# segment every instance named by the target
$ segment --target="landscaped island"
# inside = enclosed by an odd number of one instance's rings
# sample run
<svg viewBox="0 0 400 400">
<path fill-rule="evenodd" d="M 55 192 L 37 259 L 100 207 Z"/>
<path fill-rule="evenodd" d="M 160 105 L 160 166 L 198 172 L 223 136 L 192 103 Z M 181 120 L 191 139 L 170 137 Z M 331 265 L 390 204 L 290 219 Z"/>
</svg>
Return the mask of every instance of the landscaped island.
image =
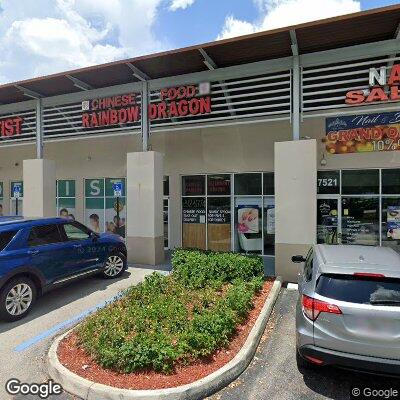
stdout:
<svg viewBox="0 0 400 400">
<path fill-rule="evenodd" d="M 262 258 L 255 256 L 246 256 L 233 253 L 218 253 L 193 250 L 176 250 L 172 258 L 173 272 L 167 276 L 155 273 L 147 277 L 142 283 L 127 290 L 123 297 L 92 315 L 61 343 L 59 350 L 60 361 L 78 374 L 105 383 L 113 382 L 116 386 L 130 387 L 135 386 L 135 378 L 152 377 L 157 381 L 161 375 L 169 377 L 192 370 L 190 375 L 196 377 L 193 368 L 201 368 L 215 361 L 219 354 L 228 354 L 228 362 L 240 347 L 227 350 L 242 333 L 247 336 L 249 330 L 245 327 L 256 300 L 258 311 L 252 318 L 253 323 L 273 282 L 264 280 Z M 175 379 L 175 385 L 186 383 L 187 379 Z M 121 376 L 127 376 L 127 385 L 121 383 Z M 161 388 L 171 385 L 161 379 Z M 152 389 L 155 383 L 152 379 L 147 386 Z M 140 382 L 138 388 L 146 388 Z M 108 374 L 108 379 L 103 378 Z"/>
</svg>

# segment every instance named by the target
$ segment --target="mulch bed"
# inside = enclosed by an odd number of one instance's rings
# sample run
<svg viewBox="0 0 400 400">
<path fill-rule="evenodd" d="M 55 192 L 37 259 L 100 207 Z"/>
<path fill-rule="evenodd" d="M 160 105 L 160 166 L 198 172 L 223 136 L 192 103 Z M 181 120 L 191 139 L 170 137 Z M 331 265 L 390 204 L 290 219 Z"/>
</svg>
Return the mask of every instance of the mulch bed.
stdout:
<svg viewBox="0 0 400 400">
<path fill-rule="evenodd" d="M 58 357 L 60 362 L 67 368 L 76 374 L 82 377 L 95 382 L 118 388 L 144 390 L 169 388 L 188 384 L 200 379 L 214 372 L 232 360 L 242 347 L 246 340 L 254 324 L 258 317 L 273 284 L 274 279 L 270 279 L 265 282 L 262 290 L 257 295 L 254 300 L 254 308 L 250 312 L 248 317 L 244 324 L 239 326 L 228 347 L 217 351 L 214 355 L 206 359 L 198 360 L 188 365 L 176 367 L 174 372 L 168 375 L 151 371 L 144 371 L 124 374 L 103 368 L 96 363 L 82 348 L 77 345 L 77 338 L 75 333 L 73 332 L 61 341 L 58 350 Z"/>
</svg>

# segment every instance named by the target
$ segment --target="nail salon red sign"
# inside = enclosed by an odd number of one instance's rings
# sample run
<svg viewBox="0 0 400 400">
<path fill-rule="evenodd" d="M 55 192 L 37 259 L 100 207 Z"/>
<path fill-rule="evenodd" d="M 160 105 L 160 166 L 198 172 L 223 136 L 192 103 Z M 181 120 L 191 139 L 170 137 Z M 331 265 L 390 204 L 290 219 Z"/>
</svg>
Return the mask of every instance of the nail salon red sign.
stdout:
<svg viewBox="0 0 400 400">
<path fill-rule="evenodd" d="M 384 66 L 380 68 L 371 68 L 369 72 L 369 82 L 370 90 L 352 90 L 347 92 L 345 102 L 350 105 L 355 105 L 366 104 L 376 102 L 400 101 L 400 91 L 399 87 L 400 83 L 400 64 L 396 64 L 388 71 L 386 67 Z"/>
</svg>

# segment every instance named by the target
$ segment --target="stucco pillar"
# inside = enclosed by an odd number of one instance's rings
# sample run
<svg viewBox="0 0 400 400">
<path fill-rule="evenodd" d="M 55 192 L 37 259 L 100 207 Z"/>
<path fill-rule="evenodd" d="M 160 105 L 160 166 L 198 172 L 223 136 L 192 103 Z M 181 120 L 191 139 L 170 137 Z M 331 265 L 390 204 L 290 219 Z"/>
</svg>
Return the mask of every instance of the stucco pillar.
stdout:
<svg viewBox="0 0 400 400">
<path fill-rule="evenodd" d="M 316 241 L 316 209 L 317 183 L 317 144 L 315 139 L 275 143 L 275 218 L 276 274 L 282 276 L 285 281 L 296 282 L 300 264 L 293 264 L 291 260 L 292 255 L 302 254 L 306 255 L 309 249 Z"/>
<path fill-rule="evenodd" d="M 164 262 L 163 206 L 163 185 L 164 165 L 163 154 L 152 151 L 145 152 L 136 152 L 127 154 L 127 235 L 128 261 L 135 263 L 155 265 Z"/>
<path fill-rule="evenodd" d="M 49 217 L 56 216 L 56 165 L 54 161 L 45 159 L 32 159 L 23 161 L 24 202 L 24 207 L 23 209 L 25 217 Z"/>
</svg>

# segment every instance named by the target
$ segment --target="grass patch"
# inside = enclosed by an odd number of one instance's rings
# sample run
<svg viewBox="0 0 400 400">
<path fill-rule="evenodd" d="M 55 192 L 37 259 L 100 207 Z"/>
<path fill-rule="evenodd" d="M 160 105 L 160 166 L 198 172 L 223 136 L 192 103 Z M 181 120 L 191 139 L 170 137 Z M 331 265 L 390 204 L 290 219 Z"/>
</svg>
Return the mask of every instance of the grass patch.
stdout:
<svg viewBox="0 0 400 400">
<path fill-rule="evenodd" d="M 148 276 L 140 285 L 129 288 L 122 299 L 100 310 L 86 320 L 77 330 L 79 344 L 103 367 L 126 373 L 147 369 L 170 373 L 179 362 L 185 364 L 201 357 L 211 356 L 217 349 L 227 346 L 239 323 L 244 321 L 252 307 L 254 294 L 263 287 L 263 264 L 260 257 L 250 257 L 233 253 L 218 253 L 193 250 L 176 250 L 172 256 L 173 273 L 167 277 L 157 273 Z"/>
</svg>

